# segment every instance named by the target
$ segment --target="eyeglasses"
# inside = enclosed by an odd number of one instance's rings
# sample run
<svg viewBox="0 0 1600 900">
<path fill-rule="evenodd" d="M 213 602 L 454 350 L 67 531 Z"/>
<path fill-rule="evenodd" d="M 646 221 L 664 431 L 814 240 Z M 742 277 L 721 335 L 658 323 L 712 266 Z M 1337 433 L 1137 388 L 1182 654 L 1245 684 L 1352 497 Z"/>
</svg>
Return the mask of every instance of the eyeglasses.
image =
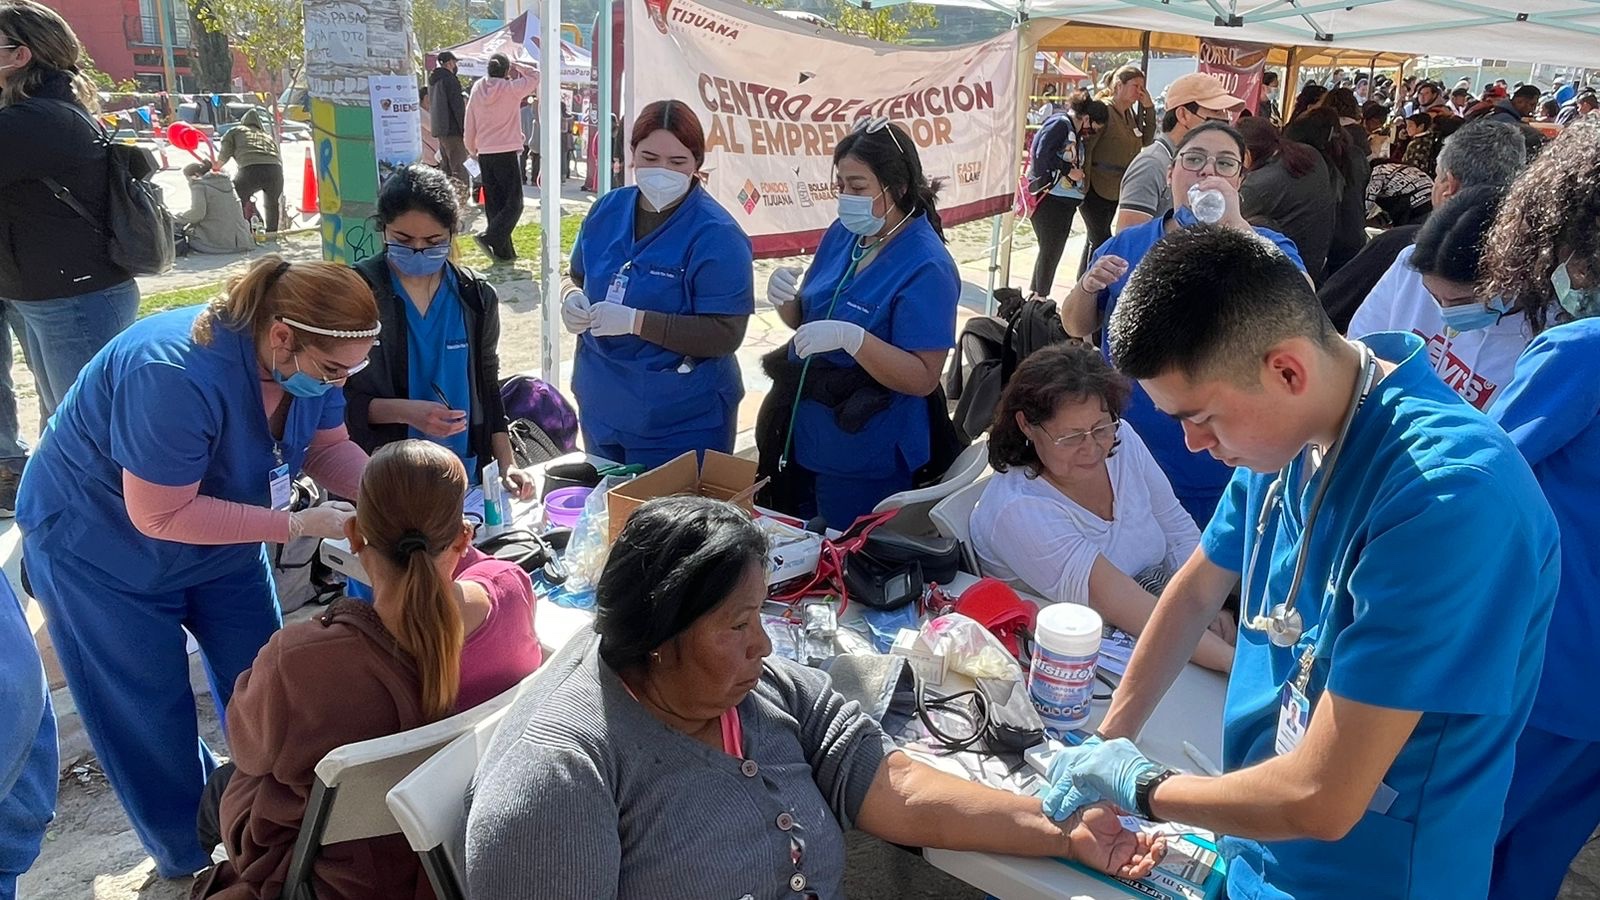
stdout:
<svg viewBox="0 0 1600 900">
<path fill-rule="evenodd" d="M 370 363 L 370 359 L 365 359 L 348 368 L 341 368 L 330 365 L 314 358 L 310 358 L 318 374 L 306 373 L 321 383 L 327 385 L 332 385 L 344 383 L 351 377 L 367 368 Z M 304 351 L 300 351 L 300 355 L 306 355 Z"/>
<path fill-rule="evenodd" d="M 1200 151 L 1188 151 L 1179 155 L 1178 162 L 1183 170 L 1193 173 L 1200 173 L 1205 169 L 1208 163 L 1212 165 L 1217 176 L 1230 177 L 1238 175 L 1242 167 L 1242 161 L 1239 157 L 1231 155 L 1213 155 Z"/>
<path fill-rule="evenodd" d="M 851 132 L 873 134 L 883 131 L 887 131 L 899 152 L 905 153 L 899 142 L 894 129 L 889 127 L 890 121 L 887 117 L 878 116 L 858 119 Z"/>
<path fill-rule="evenodd" d="M 0 44 L 0 50 L 14 50 L 19 49 L 24 45 L 16 44 Z"/>
<path fill-rule="evenodd" d="M 1066 450 L 1076 450 L 1082 448 L 1091 440 L 1100 447 L 1107 448 L 1113 443 L 1120 420 L 1113 416 L 1109 421 L 1090 429 L 1067 433 L 1058 438 L 1052 435 L 1042 424 L 1034 423 L 1034 427 L 1044 434 L 1054 446 Z"/>
</svg>

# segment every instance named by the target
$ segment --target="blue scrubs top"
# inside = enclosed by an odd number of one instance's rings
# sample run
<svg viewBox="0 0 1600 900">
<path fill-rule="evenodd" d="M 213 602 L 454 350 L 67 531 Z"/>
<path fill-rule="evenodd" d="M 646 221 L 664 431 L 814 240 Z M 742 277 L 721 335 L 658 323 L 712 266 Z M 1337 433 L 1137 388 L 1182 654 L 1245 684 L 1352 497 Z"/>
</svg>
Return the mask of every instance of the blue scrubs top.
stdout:
<svg viewBox="0 0 1600 900">
<path fill-rule="evenodd" d="M 397 275 L 391 270 L 390 275 L 394 290 L 404 306 L 408 331 L 407 350 L 408 398 L 444 402 L 452 409 L 470 411 L 473 407 L 469 375 L 470 358 L 465 318 L 461 303 L 458 280 L 452 267 L 446 266 L 438 289 L 431 301 L 426 315 L 422 314 L 406 293 Z M 409 438 L 429 440 L 447 447 L 461 459 L 471 481 L 478 482 L 479 474 L 475 456 L 469 452 L 470 428 L 450 437 L 434 438 L 412 427 L 408 432 Z"/>
<path fill-rule="evenodd" d="M 1600 707 L 1592 692 L 1600 680 L 1600 539 L 1600 351 L 1600 319 L 1586 318 L 1552 328 L 1536 338 L 1518 360 L 1512 380 L 1489 410 L 1490 417 L 1501 424 L 1531 466 L 1555 514 L 1564 545 L 1560 586 L 1550 626 L 1544 673 L 1529 721 L 1532 727 L 1581 741 L 1600 742 Z"/>
<path fill-rule="evenodd" d="M 1135 429 L 1170 482 L 1178 500 L 1202 528 L 1208 522 L 1233 470 L 1206 452 L 1191 452 L 1186 444 L 1181 424 L 1157 409 L 1143 389 L 1135 382 L 1124 417 Z M 1098 248 L 1093 259 L 1106 255 L 1118 256 L 1130 263 L 1128 273 L 1099 294 L 1097 303 L 1102 323 L 1107 323 L 1133 270 L 1150 250 L 1165 234 L 1166 222 L 1173 217 L 1182 228 L 1199 224 L 1189 209 L 1182 208 L 1117 234 Z M 1257 227 L 1256 232 L 1274 243 L 1303 271 L 1305 267 L 1292 240 L 1278 232 Z M 1107 329 L 1102 327 L 1101 349 L 1107 360 L 1111 359 Z"/>
<path fill-rule="evenodd" d="M 634 309 L 682 315 L 751 315 L 754 310 L 752 243 L 733 219 L 706 191 L 694 185 L 675 211 L 656 230 L 635 242 L 634 237 L 639 191 L 635 186 L 615 189 L 598 201 L 584 222 L 572 253 L 571 268 L 591 303 L 605 302 L 615 276 L 626 267 L 627 282 L 623 302 Z M 674 436 L 726 428 L 745 392 L 735 356 L 690 359 L 633 335 L 599 337 L 586 333 L 579 337 L 572 382 L 586 434 L 598 441 L 642 449 L 674 446 Z"/>
<path fill-rule="evenodd" d="M 1371 392 L 1355 417 L 1331 487 L 1316 521 L 1304 581 L 1295 605 L 1304 617 L 1305 635 L 1294 648 L 1275 648 L 1262 633 L 1241 627 L 1224 712 L 1224 769 L 1235 770 L 1273 756 L 1281 688 L 1294 674 L 1307 647 L 1318 647 L 1307 694 L 1314 705 L 1325 689 L 1360 703 L 1423 713 L 1383 782 L 1397 793 L 1385 813 L 1372 810 L 1339 842 L 1224 839 L 1230 898 L 1461 898 L 1485 896 L 1516 746 L 1537 686 L 1560 567 L 1556 522 L 1532 473 L 1505 434 L 1437 379 L 1420 338 L 1391 332 L 1365 338 L 1377 356 L 1401 364 Z M 1306 513 L 1321 473 L 1303 485 L 1304 457 L 1291 465 L 1283 508 L 1274 515 L 1242 611 L 1247 617 L 1259 611 L 1263 593 L 1277 603 L 1288 589 Z M 1233 478 L 1201 542 L 1209 561 L 1233 571 L 1243 570 L 1255 548 L 1258 516 L 1275 473 L 1259 474 L 1240 468 Z"/>
<path fill-rule="evenodd" d="M 828 318 L 856 323 L 871 334 L 906 352 L 947 351 L 955 345 L 956 308 L 962 286 L 956 265 L 926 217 L 920 215 L 907 222 L 867 266 L 840 286 L 851 265 L 857 238 L 837 221 L 827 230 L 803 281 L 799 296 L 804 324 Z M 838 427 L 833 410 L 814 400 L 801 400 L 794 427 L 794 459 L 807 469 L 821 475 L 861 478 L 889 477 L 899 471 L 914 472 L 930 460 L 927 398 L 895 393 L 889 407 L 870 420 L 860 431 L 849 435 Z M 838 367 L 856 366 L 855 359 L 841 350 L 815 357 Z"/>
<path fill-rule="evenodd" d="M 144 537 L 130 522 L 122 489 L 122 470 L 156 484 L 176 487 L 198 482 L 201 495 L 262 507 L 270 506 L 270 473 L 281 463 L 297 474 L 315 431 L 343 427 L 345 400 L 337 387 L 317 398 L 292 398 L 282 441 L 271 438 L 263 405 L 253 336 L 216 325 L 210 345 L 198 345 L 189 335 L 200 306 L 147 316 L 114 338 L 83 370 L 46 429 L 22 477 L 16 519 L 52 553 L 76 557 L 94 579 L 138 592 L 169 592 L 201 584 L 261 563 L 261 543 L 209 546 L 183 544 Z"/>
</svg>

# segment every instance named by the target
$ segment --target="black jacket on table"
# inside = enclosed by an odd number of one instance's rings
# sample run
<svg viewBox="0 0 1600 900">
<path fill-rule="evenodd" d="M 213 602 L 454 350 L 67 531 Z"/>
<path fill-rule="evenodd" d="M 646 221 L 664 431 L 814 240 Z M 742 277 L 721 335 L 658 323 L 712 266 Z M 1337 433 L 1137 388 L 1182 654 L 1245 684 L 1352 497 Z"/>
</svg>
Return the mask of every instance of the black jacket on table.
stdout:
<svg viewBox="0 0 1600 900">
<path fill-rule="evenodd" d="M 372 349 L 369 366 L 352 376 L 346 386 L 346 423 L 352 439 L 370 454 L 383 445 L 408 438 L 408 425 L 371 423 L 369 416 L 371 402 L 376 399 L 434 399 L 409 397 L 407 300 L 396 293 L 385 254 L 380 254 L 353 267 L 373 289 L 379 309 L 381 332 Z M 500 392 L 498 348 L 500 329 L 497 293 L 472 270 L 451 265 L 457 278 L 468 340 L 469 386 L 473 401 L 468 417 L 468 447 L 480 466 L 494 461 L 492 435 L 508 431 L 508 422 Z"/>
<path fill-rule="evenodd" d="M 62 100 L 76 105 L 69 77 L 60 73 L 47 77 L 32 98 L 0 109 L 0 230 L 0 298 L 25 301 L 71 297 L 118 286 L 133 276 L 110 260 L 107 236 L 52 194 L 40 178 L 54 178 L 99 220 L 105 221 L 107 208 L 108 156 L 93 126 Z"/>
</svg>

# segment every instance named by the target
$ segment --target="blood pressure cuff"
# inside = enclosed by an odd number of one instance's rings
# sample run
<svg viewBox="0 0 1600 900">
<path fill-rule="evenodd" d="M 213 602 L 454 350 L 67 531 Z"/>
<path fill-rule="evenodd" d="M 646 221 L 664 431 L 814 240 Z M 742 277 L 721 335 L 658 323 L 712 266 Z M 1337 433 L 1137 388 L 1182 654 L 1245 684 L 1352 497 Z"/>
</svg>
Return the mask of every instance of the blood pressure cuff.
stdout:
<svg viewBox="0 0 1600 900">
<path fill-rule="evenodd" d="M 914 717 L 916 708 L 914 675 L 903 657 L 883 654 L 849 653 L 832 657 L 825 666 L 834 689 L 847 699 L 856 701 L 865 713 L 878 722 L 885 733 L 892 736 L 899 733 Z"/>
</svg>

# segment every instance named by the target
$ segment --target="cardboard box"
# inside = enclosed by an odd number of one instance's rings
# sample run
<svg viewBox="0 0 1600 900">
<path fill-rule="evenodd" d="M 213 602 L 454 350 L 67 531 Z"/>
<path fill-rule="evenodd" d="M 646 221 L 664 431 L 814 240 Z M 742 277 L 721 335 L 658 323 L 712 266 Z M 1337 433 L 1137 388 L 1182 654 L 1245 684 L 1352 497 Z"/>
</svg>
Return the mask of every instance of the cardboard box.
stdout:
<svg viewBox="0 0 1600 900">
<path fill-rule="evenodd" d="M 609 526 L 609 539 L 614 542 L 631 514 L 646 501 L 660 497 L 688 494 L 727 500 L 752 486 L 756 481 L 757 462 L 714 451 L 706 451 L 703 464 L 697 466 L 696 453 L 690 450 L 669 462 L 609 491 L 606 498 Z M 739 505 L 754 512 L 754 498 L 748 498 Z"/>
</svg>

